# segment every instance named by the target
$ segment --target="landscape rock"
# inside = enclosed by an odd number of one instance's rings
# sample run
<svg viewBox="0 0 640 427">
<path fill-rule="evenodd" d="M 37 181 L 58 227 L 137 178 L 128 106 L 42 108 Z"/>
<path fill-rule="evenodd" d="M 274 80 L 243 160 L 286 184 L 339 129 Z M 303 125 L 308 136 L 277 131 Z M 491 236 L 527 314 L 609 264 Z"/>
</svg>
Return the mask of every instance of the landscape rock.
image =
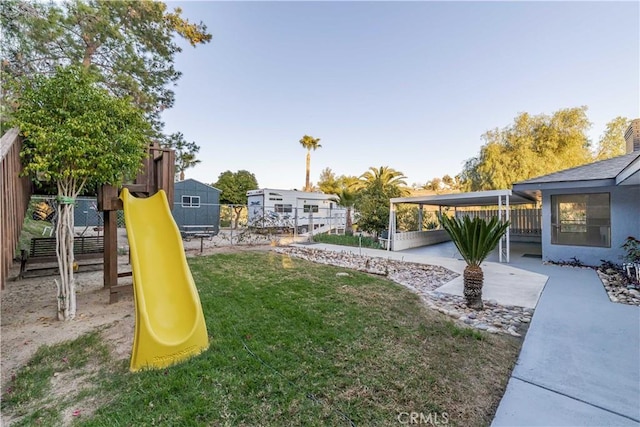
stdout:
<svg viewBox="0 0 640 427">
<path fill-rule="evenodd" d="M 517 337 L 522 336 L 518 329 L 523 324 L 529 323 L 534 311 L 533 309 L 514 306 L 502 306 L 495 300 L 484 301 L 484 310 L 474 310 L 467 307 L 464 297 L 435 291 L 460 275 L 440 266 L 398 261 L 384 258 L 363 256 L 344 251 L 340 252 L 328 251 L 304 247 L 279 247 L 275 251 L 294 257 L 323 264 L 331 265 L 383 276 L 411 290 L 419 295 L 427 307 L 438 311 L 450 317 L 459 325 L 474 328 L 492 333 L 502 333 Z"/>
<path fill-rule="evenodd" d="M 640 285 L 631 282 L 631 279 L 620 273 L 610 268 L 604 271 L 598 270 L 597 272 L 609 297 L 610 301 L 614 303 L 620 303 L 630 305 L 640 306 Z"/>
</svg>

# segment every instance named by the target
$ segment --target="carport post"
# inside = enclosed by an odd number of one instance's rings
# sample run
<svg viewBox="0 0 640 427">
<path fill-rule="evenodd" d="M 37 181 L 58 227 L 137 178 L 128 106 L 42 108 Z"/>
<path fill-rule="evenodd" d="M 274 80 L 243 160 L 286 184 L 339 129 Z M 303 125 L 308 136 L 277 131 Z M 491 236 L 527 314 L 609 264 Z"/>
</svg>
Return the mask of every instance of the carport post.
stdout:
<svg viewBox="0 0 640 427">
<path fill-rule="evenodd" d="M 511 227 L 510 224 L 506 231 L 506 250 L 507 248 L 506 255 L 506 262 L 509 263 L 510 261 L 510 229 Z M 506 221 L 510 221 L 510 218 L 509 195 L 507 194 L 505 198 L 506 200 L 506 216 L 505 214 Z"/>
<path fill-rule="evenodd" d="M 502 197 L 500 194 L 498 197 L 498 218 L 500 222 L 502 219 Z M 499 262 L 502 263 L 503 261 L 503 237 L 501 237 L 499 241 Z"/>
<path fill-rule="evenodd" d="M 386 250 L 389 251 L 391 247 L 393 239 L 395 232 L 394 228 L 395 224 L 393 220 L 394 206 L 393 202 L 390 201 L 389 220 L 388 232 L 387 241 L 387 246 Z"/>
</svg>

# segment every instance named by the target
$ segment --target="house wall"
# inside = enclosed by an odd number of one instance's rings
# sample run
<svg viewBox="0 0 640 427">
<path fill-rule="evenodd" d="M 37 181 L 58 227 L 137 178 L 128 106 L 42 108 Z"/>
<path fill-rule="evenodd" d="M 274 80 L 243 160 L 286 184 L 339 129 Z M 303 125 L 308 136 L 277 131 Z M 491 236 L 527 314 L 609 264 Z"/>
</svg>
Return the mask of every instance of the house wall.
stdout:
<svg viewBox="0 0 640 427">
<path fill-rule="evenodd" d="M 216 189 L 203 184 L 194 180 L 185 180 L 187 181 L 176 182 L 174 190 L 174 201 L 172 213 L 179 228 L 186 225 L 214 225 L 216 233 L 219 229 L 220 211 L 220 204 L 219 200 L 220 192 Z M 200 196 L 200 207 L 182 207 L 182 196 Z"/>
<path fill-rule="evenodd" d="M 622 264 L 624 252 L 620 247 L 628 236 L 640 237 L 640 186 L 618 186 L 612 187 L 583 188 L 572 190 L 542 190 L 542 248 L 543 260 L 556 262 L 572 260 L 573 256 L 585 265 L 598 266 L 605 260 L 618 264 Z M 611 218 L 611 247 L 589 247 L 551 244 L 551 195 L 600 193 L 608 192 L 610 196 Z"/>
</svg>

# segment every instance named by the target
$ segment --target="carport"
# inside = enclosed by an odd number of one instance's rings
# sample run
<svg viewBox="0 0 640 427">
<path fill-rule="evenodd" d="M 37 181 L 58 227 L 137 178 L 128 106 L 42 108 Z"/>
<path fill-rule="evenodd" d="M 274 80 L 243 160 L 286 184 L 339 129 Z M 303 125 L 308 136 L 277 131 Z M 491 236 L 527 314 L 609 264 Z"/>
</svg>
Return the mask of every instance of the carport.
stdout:
<svg viewBox="0 0 640 427">
<path fill-rule="evenodd" d="M 414 204 L 419 206 L 418 213 L 419 217 L 418 224 L 421 229 L 423 206 L 437 206 L 442 214 L 442 207 L 453 207 L 456 214 L 458 207 L 476 207 L 497 206 L 499 219 L 507 222 L 510 218 L 510 206 L 520 204 L 535 204 L 538 200 L 522 193 L 515 193 L 511 190 L 493 190 L 487 191 L 434 195 L 392 198 L 390 202 L 389 229 L 389 241 L 386 249 L 395 251 L 444 242 L 450 240 L 445 230 L 440 229 L 424 231 L 420 229 L 416 231 L 404 232 L 397 232 L 396 221 L 396 205 L 401 204 Z M 499 243 L 499 256 L 500 262 L 509 262 L 510 252 L 510 232 L 508 228 L 506 233 Z"/>
</svg>

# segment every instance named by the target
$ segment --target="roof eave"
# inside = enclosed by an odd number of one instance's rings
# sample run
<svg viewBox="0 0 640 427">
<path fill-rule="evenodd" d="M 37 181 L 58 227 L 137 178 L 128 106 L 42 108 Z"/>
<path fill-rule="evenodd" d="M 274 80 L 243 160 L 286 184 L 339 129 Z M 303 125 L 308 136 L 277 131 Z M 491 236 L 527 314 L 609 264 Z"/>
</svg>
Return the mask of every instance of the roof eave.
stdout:
<svg viewBox="0 0 640 427">
<path fill-rule="evenodd" d="M 541 182 L 524 182 L 513 185 L 513 190 L 520 192 L 541 191 L 546 190 L 587 188 L 598 187 L 610 187 L 616 185 L 616 180 L 612 178 L 606 179 L 591 180 L 569 181 Z"/>
<path fill-rule="evenodd" d="M 638 156 L 630 163 L 617 175 L 615 179 L 616 185 L 630 185 L 637 184 L 640 180 L 640 156 Z"/>
</svg>

